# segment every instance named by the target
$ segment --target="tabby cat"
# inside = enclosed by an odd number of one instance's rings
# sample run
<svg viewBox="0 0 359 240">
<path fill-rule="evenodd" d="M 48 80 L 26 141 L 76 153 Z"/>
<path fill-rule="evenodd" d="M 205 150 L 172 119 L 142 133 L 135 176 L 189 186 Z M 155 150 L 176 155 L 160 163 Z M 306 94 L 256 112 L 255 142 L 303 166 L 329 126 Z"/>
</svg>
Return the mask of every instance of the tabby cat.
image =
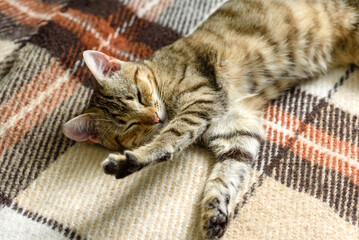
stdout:
<svg viewBox="0 0 359 240">
<path fill-rule="evenodd" d="M 201 144 L 212 151 L 216 160 L 205 187 L 201 208 L 203 237 L 209 239 L 217 239 L 222 237 L 234 212 L 232 202 L 245 179 L 256 156 L 263 133 L 260 117 L 265 105 L 291 86 L 326 73 L 329 67 L 351 63 L 359 63 L 359 30 L 358 1 L 352 0 L 229 0 L 193 33 L 157 51 L 150 59 L 136 62 L 124 62 L 96 51 L 84 51 L 84 60 L 96 79 L 96 87 L 89 106 L 85 113 L 67 122 L 63 129 L 65 135 L 73 140 L 97 143 L 122 153 L 110 154 L 102 164 L 105 173 L 113 175 L 117 178 L 123 178 L 147 166 L 172 159 L 174 153 L 179 153 L 193 143 Z"/>
</svg>

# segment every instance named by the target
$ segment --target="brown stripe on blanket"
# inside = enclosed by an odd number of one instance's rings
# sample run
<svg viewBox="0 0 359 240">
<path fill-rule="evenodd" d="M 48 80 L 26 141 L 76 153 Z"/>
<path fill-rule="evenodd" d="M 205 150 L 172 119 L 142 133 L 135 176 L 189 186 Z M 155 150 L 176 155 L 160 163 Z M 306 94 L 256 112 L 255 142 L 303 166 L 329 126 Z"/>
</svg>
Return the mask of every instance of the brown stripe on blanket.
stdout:
<svg viewBox="0 0 359 240">
<path fill-rule="evenodd" d="M 138 33 L 136 33 L 133 40 L 136 42 L 141 42 L 151 47 L 154 51 L 166 45 L 168 45 L 176 40 L 181 37 L 181 35 L 175 31 L 169 28 L 161 26 L 160 24 L 153 22 L 148 22 L 148 23 L 144 25 Z"/>
<path fill-rule="evenodd" d="M 9 107 L 13 104 L 5 104 L 8 106 L 3 106 L 4 102 L 14 97 L 17 91 L 18 91 L 31 82 L 35 76 L 39 74 L 50 65 L 50 58 L 47 52 L 47 50 L 38 48 L 30 44 L 24 45 L 24 47 L 17 51 L 16 55 L 19 60 L 15 62 L 10 70 L 6 76 L 1 80 L 0 91 L 0 112 L 2 117 L 4 117 L 2 110 L 5 107 Z"/>
<path fill-rule="evenodd" d="M 270 127 L 269 133 L 270 132 L 274 131 L 274 136 L 270 136 L 269 139 L 289 148 L 293 148 L 292 151 L 296 151 L 296 148 L 301 147 L 297 144 L 304 144 L 305 147 L 311 146 L 309 142 L 313 143 L 313 147 L 315 147 L 315 151 L 323 152 L 320 147 L 336 153 L 341 160 L 344 157 L 351 158 L 355 158 L 355 152 L 359 151 L 357 144 L 350 141 L 341 140 L 327 133 L 326 129 L 322 130 L 318 129 L 311 124 L 305 123 L 304 121 L 300 121 L 289 114 L 281 111 L 273 106 L 269 106 L 270 113 L 266 116 L 269 122 L 270 121 L 278 127 Z M 331 126 L 339 131 L 341 130 L 340 126 L 344 126 L 341 124 L 338 126 Z M 303 150 L 301 154 L 306 158 L 310 156 Z M 324 123 L 328 119 L 323 119 L 322 123 L 327 129 L 328 125 Z M 346 129 L 343 131 L 347 131 L 347 134 L 351 134 L 352 130 L 350 129 Z M 343 167 L 339 170 L 343 172 Z M 309 159 L 313 159 L 312 155 Z M 314 151 L 309 149 L 312 153 Z M 340 123 L 337 120 L 336 123 Z M 319 159 L 314 161 L 320 161 Z"/>
<path fill-rule="evenodd" d="M 286 94 L 283 94 L 278 98 L 272 101 L 272 104 L 277 107 L 284 111 L 289 112 L 294 116 L 299 119 L 304 121 L 304 122 L 313 124 L 315 122 L 318 124 L 321 122 L 315 121 L 315 118 L 319 113 L 321 109 L 327 107 L 328 103 L 325 99 L 321 99 L 309 93 L 307 93 L 300 88 L 296 87 L 298 88 L 293 88 L 286 92 Z M 356 68 L 354 66 L 350 66 L 335 84 L 334 84 L 332 89 L 328 92 L 327 97 L 331 98 L 334 92 L 336 92 L 343 84 L 346 81 L 351 77 Z M 304 105 L 307 109 L 305 112 L 303 108 Z M 308 108 L 311 112 L 309 114 Z"/>
<path fill-rule="evenodd" d="M 82 235 L 78 234 L 76 230 L 70 228 L 65 226 L 61 223 L 53 219 L 44 217 L 38 213 L 26 210 L 20 207 L 15 203 L 16 204 L 13 204 L 11 208 L 18 213 L 32 220 L 42 224 L 46 225 L 56 231 L 57 231 L 70 239 L 82 240 L 86 240 L 86 238 L 80 236 Z"/>
<path fill-rule="evenodd" d="M 318 99 L 309 94 L 299 90 L 294 90 L 297 94 L 298 98 L 294 98 L 289 91 L 286 95 L 290 95 L 287 97 L 283 96 L 267 105 L 267 108 L 265 112 L 264 118 L 269 121 L 274 122 L 282 127 L 292 131 L 301 130 L 296 128 L 301 127 L 297 124 L 304 124 L 309 122 L 307 115 L 312 112 L 314 108 L 318 107 Z"/>
<path fill-rule="evenodd" d="M 121 57 L 118 52 L 121 50 L 133 55 L 138 58 L 146 58 L 150 57 L 153 51 L 178 39 L 180 35 L 170 28 L 139 18 L 129 9 L 124 6 L 115 10 L 117 18 L 113 17 L 106 19 L 99 16 L 94 16 L 90 18 L 90 16 L 71 8 L 66 9 L 67 14 L 81 21 L 84 25 L 73 21 L 61 15 L 57 15 L 46 25 L 41 28 L 36 36 L 32 38 L 31 42 L 47 49 L 54 53 L 54 55 L 59 57 L 62 53 L 67 52 L 77 42 L 85 46 L 86 49 L 91 49 L 102 44 L 97 38 L 97 33 L 100 37 L 105 38 L 111 34 L 112 38 L 108 46 L 104 46 L 101 50 L 116 57 Z M 82 52 L 73 54 L 75 59 L 80 59 Z M 120 28 L 122 32 L 119 34 L 115 34 Z M 91 31 L 85 28 L 90 25 Z M 133 26 L 128 26 L 130 20 Z M 91 8 L 96 9 L 97 5 Z"/>
<path fill-rule="evenodd" d="M 19 24 L 13 19 L 9 16 L 6 15 L 1 12 L 1 7 L 0 10 L 0 27 L 1 25 L 0 32 L 0 39 L 13 40 L 19 40 L 23 38 L 31 35 L 35 33 L 36 33 L 36 28 L 31 27 Z"/>
<path fill-rule="evenodd" d="M 358 124 L 358 117 L 342 110 L 327 102 L 321 109 L 316 120 L 315 118 L 316 128 L 319 130 L 325 131 L 332 136 L 339 139 L 339 140 L 349 142 L 355 145 L 359 145 L 358 141 L 359 137 Z"/>
<path fill-rule="evenodd" d="M 6 1 L 2 1 L 0 7 L 0 11 L 4 14 L 10 16 L 20 24 L 25 26 L 37 28 L 43 24 L 48 20 L 61 9 L 60 5 L 43 3 L 37 0 L 17 0 L 16 4 Z M 23 8 L 20 7 L 23 6 Z"/>
<path fill-rule="evenodd" d="M 338 215 L 354 225 L 358 224 L 358 218 L 357 214 L 358 210 L 358 198 L 359 186 L 355 185 L 349 178 L 335 171 L 313 163 L 301 158 L 287 149 L 280 147 L 275 144 L 267 143 L 268 146 L 273 145 L 257 160 L 259 161 L 257 169 L 258 171 L 261 164 L 265 164 L 265 168 L 264 168 L 266 175 L 273 177 L 282 184 L 300 192 L 304 192 L 321 200 L 328 203 L 328 204 Z M 271 159 L 271 163 L 268 165 L 268 159 Z"/>
<path fill-rule="evenodd" d="M 331 99 L 333 96 L 338 90 L 344 83 L 346 81 L 349 79 L 356 68 L 354 65 L 350 65 L 348 69 L 345 72 L 340 78 L 328 92 L 326 97 L 326 99 L 320 99 L 319 99 L 318 103 L 311 111 L 311 112 L 306 114 L 306 117 L 304 121 L 307 123 L 312 123 L 316 122 L 317 124 L 321 123 L 319 121 L 315 121 L 316 116 L 319 114 L 322 109 L 328 106 L 328 100 L 325 100 L 327 99 Z M 333 117 L 336 117 L 332 115 L 329 121 L 332 121 Z M 331 134 L 331 132 L 328 133 Z M 335 106 L 330 106 L 333 107 Z"/>
<path fill-rule="evenodd" d="M 59 5 L 64 6 L 70 2 L 71 1 L 73 0 L 37 0 L 43 3 L 50 4 L 55 4 Z"/>
<path fill-rule="evenodd" d="M 1 192 L 0 190 L 0 207 L 1 205 L 10 206 L 13 200 L 13 199 L 6 196 L 7 194 L 5 192 Z"/>
<path fill-rule="evenodd" d="M 316 97 L 308 93 L 307 93 L 299 88 L 293 88 L 280 96 L 280 97 L 272 101 L 272 104 L 277 107 L 283 111 L 287 112 L 299 119 L 304 121 L 305 115 L 303 107 L 305 107 L 311 109 L 316 103 L 318 101 Z"/>
<path fill-rule="evenodd" d="M 60 26 L 55 22 L 49 21 L 49 23 L 39 29 L 39 32 L 35 35 L 28 41 L 33 44 L 39 46 L 48 50 L 53 56 L 57 58 L 60 63 L 66 68 L 75 70 L 72 80 L 76 80 L 81 82 L 85 86 L 93 88 L 93 83 L 90 79 L 92 75 L 88 69 L 85 65 L 79 65 L 80 62 L 82 62 L 82 53 L 87 49 L 84 43 L 83 43 L 73 34 L 66 29 Z M 42 40 L 46 38 L 46 41 Z"/>
<path fill-rule="evenodd" d="M 32 130 L 23 135 L 19 141 L 11 148 L 5 152 L 0 163 L 0 174 L 1 178 L 0 191 L 3 197 L 1 201 L 6 202 L 15 197 L 19 192 L 27 187 L 31 182 L 35 180 L 42 171 L 46 170 L 48 166 L 52 163 L 75 142 L 68 139 L 63 135 L 61 130 L 62 124 L 79 113 L 82 112 L 90 95 L 90 91 L 84 88 L 77 94 L 72 95 L 58 106 L 50 113 L 48 114 L 40 124 L 35 126 Z"/>
<path fill-rule="evenodd" d="M 118 9 L 123 9 L 127 8 L 127 6 L 120 2 L 116 0 L 110 0 L 102 1 L 100 5 L 98 1 L 99 0 L 86 0 L 86 2 L 80 1 L 71 1 L 67 4 L 67 8 L 72 8 L 88 14 L 99 16 L 106 18 L 116 13 Z"/>
<path fill-rule="evenodd" d="M 244 193 L 243 197 L 240 202 L 236 203 L 235 209 L 234 212 L 233 218 L 234 220 L 237 216 L 239 209 L 244 207 L 247 203 L 249 199 L 253 196 L 258 188 L 262 185 L 264 180 L 267 176 L 266 171 L 268 172 L 272 171 L 270 169 L 266 168 L 266 165 L 270 160 L 267 156 L 274 156 L 275 152 L 279 151 L 276 149 L 274 151 L 273 145 L 269 143 L 271 142 L 266 141 L 262 141 L 260 145 L 258 153 L 257 159 L 261 159 L 264 161 L 253 161 L 252 165 L 251 167 L 259 172 L 259 175 L 257 179 L 250 185 L 249 190 L 245 193 Z M 265 158 L 263 157 L 265 156 L 267 157 Z"/>
<path fill-rule="evenodd" d="M 82 54 L 79 50 L 73 51 L 74 48 L 81 49 L 85 49 L 85 47 L 77 37 L 71 32 L 64 28 L 60 26 L 55 22 L 49 21 L 46 25 L 42 26 L 38 31 L 38 33 L 34 35 L 29 39 L 29 43 L 33 44 L 46 49 L 55 57 L 62 61 L 66 68 L 72 68 L 74 63 L 78 60 L 82 59 Z M 65 61 L 66 58 L 62 57 L 69 57 L 70 53 L 71 61 Z"/>
<path fill-rule="evenodd" d="M 46 116 L 48 114 L 70 95 L 74 93 L 80 86 L 80 84 L 74 81 L 64 81 L 65 78 L 70 79 L 66 72 L 55 64 L 54 68 L 50 69 L 45 75 L 51 74 L 51 70 L 55 70 L 59 75 L 55 82 L 47 86 L 43 92 L 34 89 L 29 91 L 30 96 L 35 93 L 40 92 L 43 97 L 37 98 L 38 104 L 36 102 L 32 101 L 27 102 L 27 105 L 20 109 L 24 110 L 20 118 L 18 112 L 10 112 L 8 116 L 4 118 L 6 123 L 2 125 L 3 129 L 3 133 L 0 137 L 0 142 L 4 143 L 0 145 L 0 154 L 3 154 L 3 151 L 10 148 L 18 141 L 19 141 L 22 135 L 29 131 L 43 120 Z"/>
</svg>

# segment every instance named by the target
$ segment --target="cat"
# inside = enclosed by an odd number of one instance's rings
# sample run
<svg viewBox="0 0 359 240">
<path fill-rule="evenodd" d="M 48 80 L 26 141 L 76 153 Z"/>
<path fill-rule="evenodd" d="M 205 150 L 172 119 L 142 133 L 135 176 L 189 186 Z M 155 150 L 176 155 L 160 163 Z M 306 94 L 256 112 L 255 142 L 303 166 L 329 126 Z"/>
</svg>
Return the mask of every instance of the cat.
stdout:
<svg viewBox="0 0 359 240">
<path fill-rule="evenodd" d="M 350 63 L 359 64 L 359 30 L 358 2 L 352 0 L 231 0 L 224 4 L 191 34 L 155 52 L 150 59 L 136 62 L 124 62 L 97 51 L 89 50 L 84 52 L 84 60 L 95 78 L 96 86 L 88 108 L 85 112 L 64 124 L 63 131 L 66 136 L 74 140 L 100 144 L 107 148 L 122 152 L 110 154 L 102 164 L 105 173 L 113 175 L 117 178 L 123 178 L 147 166 L 172 159 L 173 154 L 178 153 L 195 143 L 203 145 L 212 152 L 216 160 L 205 187 L 201 207 L 201 229 L 204 239 L 217 239 L 222 237 L 234 212 L 233 202 L 244 181 L 256 156 L 260 143 L 263 138 L 263 131 L 260 119 L 264 106 L 287 89 L 297 84 L 327 73 L 329 68 Z"/>
</svg>

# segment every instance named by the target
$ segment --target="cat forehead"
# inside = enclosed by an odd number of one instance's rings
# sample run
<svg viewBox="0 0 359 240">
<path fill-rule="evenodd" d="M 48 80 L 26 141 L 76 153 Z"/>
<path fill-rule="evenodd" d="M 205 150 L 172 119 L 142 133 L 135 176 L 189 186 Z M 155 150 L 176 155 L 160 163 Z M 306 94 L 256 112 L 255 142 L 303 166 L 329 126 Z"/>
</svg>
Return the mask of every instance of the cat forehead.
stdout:
<svg viewBox="0 0 359 240">
<path fill-rule="evenodd" d="M 121 70 L 120 72 L 121 72 L 125 75 L 130 75 L 132 74 L 139 69 L 140 66 L 137 63 L 133 62 L 127 62 Z"/>
<path fill-rule="evenodd" d="M 113 76 L 120 79 L 126 83 L 136 83 L 137 78 L 142 77 L 146 74 L 148 73 L 145 68 L 141 65 L 136 63 L 129 63 L 131 64 L 126 64 L 126 66 L 119 71 L 113 73 L 112 76 Z"/>
<path fill-rule="evenodd" d="M 106 83 L 104 87 L 99 90 L 108 95 L 114 95 L 125 96 L 129 94 L 137 94 L 138 85 L 146 81 L 150 74 L 150 71 L 147 70 L 146 67 L 138 63 L 134 63 L 127 62 L 121 70 L 113 72 L 105 77 L 106 79 L 104 80 Z"/>
<path fill-rule="evenodd" d="M 132 80 L 137 74 L 137 76 L 144 77 L 150 74 L 150 70 L 148 68 L 144 63 L 145 62 L 132 62 L 134 63 L 127 64 L 122 70 L 123 74 L 131 78 Z"/>
<path fill-rule="evenodd" d="M 109 76 L 108 76 L 106 82 L 107 80 L 108 84 L 106 88 L 103 89 L 106 91 L 113 91 L 111 90 L 118 92 L 135 91 L 136 89 L 135 83 L 132 78 L 134 78 L 130 76 L 121 71 L 117 71 L 119 72 L 115 72 Z"/>
</svg>

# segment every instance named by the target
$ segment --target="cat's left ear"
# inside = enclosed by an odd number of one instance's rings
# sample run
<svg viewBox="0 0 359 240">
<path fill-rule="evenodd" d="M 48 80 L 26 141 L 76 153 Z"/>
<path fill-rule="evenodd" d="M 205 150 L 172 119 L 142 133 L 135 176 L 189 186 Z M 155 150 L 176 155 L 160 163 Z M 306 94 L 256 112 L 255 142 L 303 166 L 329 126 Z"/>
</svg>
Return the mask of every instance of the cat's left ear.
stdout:
<svg viewBox="0 0 359 240">
<path fill-rule="evenodd" d="M 83 55 L 85 62 L 89 69 L 93 74 L 96 79 L 100 85 L 106 84 L 105 79 L 106 81 L 106 75 L 112 72 L 120 70 L 124 62 L 117 59 L 109 56 L 101 52 L 92 50 L 86 50 L 88 51 L 84 51 Z"/>
<path fill-rule="evenodd" d="M 94 129 L 94 124 L 93 119 L 89 118 L 89 114 L 82 114 L 70 120 L 63 125 L 63 131 L 64 135 L 73 140 L 83 142 L 83 141 L 91 143 L 97 143 L 99 142 L 98 137 Z"/>
</svg>

